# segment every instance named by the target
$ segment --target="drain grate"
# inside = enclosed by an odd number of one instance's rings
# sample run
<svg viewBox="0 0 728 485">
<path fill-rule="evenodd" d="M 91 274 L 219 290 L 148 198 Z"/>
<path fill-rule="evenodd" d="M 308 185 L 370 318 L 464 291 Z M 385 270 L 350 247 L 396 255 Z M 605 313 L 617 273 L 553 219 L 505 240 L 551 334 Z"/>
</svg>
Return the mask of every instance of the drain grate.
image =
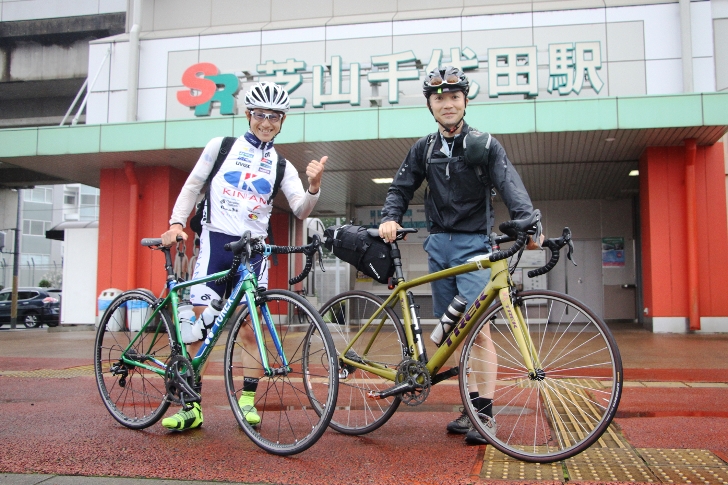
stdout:
<svg viewBox="0 0 728 485">
<path fill-rule="evenodd" d="M 94 365 L 83 365 L 85 366 L 80 366 L 63 369 L 40 369 L 28 371 L 18 371 L 0 370 L 0 376 L 8 377 L 31 378 L 71 378 L 94 375 Z"/>
</svg>

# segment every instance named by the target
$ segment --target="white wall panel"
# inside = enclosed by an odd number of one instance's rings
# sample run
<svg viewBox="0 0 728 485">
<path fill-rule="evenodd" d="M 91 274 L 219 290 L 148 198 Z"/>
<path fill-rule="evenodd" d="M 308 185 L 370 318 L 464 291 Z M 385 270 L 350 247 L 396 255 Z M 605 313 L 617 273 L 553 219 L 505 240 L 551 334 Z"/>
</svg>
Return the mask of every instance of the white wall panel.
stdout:
<svg viewBox="0 0 728 485">
<path fill-rule="evenodd" d="M 256 74 L 256 68 L 261 59 L 260 46 L 256 45 L 255 46 L 223 48 L 203 50 L 199 50 L 199 62 L 208 62 L 216 65 L 221 73 L 232 73 L 242 71 L 247 71 L 252 74 Z M 289 51 L 289 57 L 298 54 L 294 51 Z M 286 59 L 276 58 L 276 62 L 284 62 Z M 179 84 L 181 84 L 181 72 L 177 79 Z"/>
<path fill-rule="evenodd" d="M 151 89 L 140 89 L 138 92 L 138 104 L 137 119 L 140 121 L 157 121 L 165 119 L 166 107 L 166 88 L 153 88 Z"/>
<path fill-rule="evenodd" d="M 307 42 L 287 44 L 262 45 L 260 59 L 263 64 L 269 60 L 277 62 L 284 62 L 289 58 L 294 58 L 298 61 L 305 61 L 307 70 L 310 70 L 313 65 L 318 65 L 325 64 L 327 60 L 325 57 L 325 42 Z"/>
<path fill-rule="evenodd" d="M 518 28 L 530 28 L 533 26 L 531 13 L 518 13 L 516 14 L 486 15 L 467 17 L 462 18 L 462 31 L 485 30 L 496 30 Z"/>
<path fill-rule="evenodd" d="M 645 50 L 646 60 L 680 58 L 681 54 L 679 5 L 677 3 L 646 6 L 607 8 L 607 22 L 643 21 L 645 26 Z"/>
<path fill-rule="evenodd" d="M 326 41 L 332 40 L 377 37 L 384 36 L 391 36 L 393 29 L 392 22 L 379 22 L 375 23 L 369 23 L 354 25 L 339 25 L 326 27 Z"/>
<path fill-rule="evenodd" d="M 102 92 L 92 92 L 89 96 L 86 107 L 86 124 L 100 124 L 108 122 L 108 106 L 109 94 L 107 90 Z M 75 114 L 75 109 L 69 118 L 72 118 Z"/>
<path fill-rule="evenodd" d="M 545 12 L 534 12 L 533 17 L 533 23 L 534 27 L 545 26 L 558 26 L 588 24 L 603 24 L 606 20 L 605 8 L 599 8 L 597 9 L 568 10 Z"/>
<path fill-rule="evenodd" d="M 681 59 L 670 59 L 668 60 L 650 60 L 646 61 L 646 73 L 647 95 L 683 93 L 682 68 L 682 63 Z"/>
<path fill-rule="evenodd" d="M 110 86 L 110 90 L 126 90 L 128 85 L 129 47 L 129 42 L 118 42 L 111 45 L 113 50 L 110 62 L 111 77 Z"/>
<path fill-rule="evenodd" d="M 691 35 L 692 53 L 693 57 L 708 57 L 713 56 L 713 34 L 710 2 L 694 2 L 690 4 L 691 20 Z"/>
<path fill-rule="evenodd" d="M 693 84 L 695 92 L 716 92 L 716 87 L 715 66 L 713 57 L 704 57 L 700 58 L 693 58 Z"/>
<path fill-rule="evenodd" d="M 112 48 L 112 56 L 114 55 L 113 50 L 113 44 L 90 44 L 89 47 L 89 66 L 88 64 L 89 85 L 100 68 L 102 68 L 93 86 L 90 86 L 92 92 L 103 91 L 108 91 L 109 87 L 109 65 L 110 67 L 109 59 L 105 58 L 110 47 Z"/>
<path fill-rule="evenodd" d="M 369 64 L 372 53 L 377 53 L 381 55 L 392 53 L 392 41 L 391 37 L 376 37 L 374 38 L 364 38 L 336 40 L 333 41 L 329 40 L 326 43 L 326 54 L 325 54 L 327 65 L 333 55 L 341 56 L 343 65 L 347 65 L 353 62 L 358 62 L 361 64 Z"/>
<path fill-rule="evenodd" d="M 109 100 L 108 123 L 119 123 L 127 121 L 127 90 L 121 91 L 111 91 L 109 94 Z"/>
<path fill-rule="evenodd" d="M 140 65 L 139 88 L 150 88 L 165 87 L 167 76 L 166 70 L 168 53 L 171 51 L 199 49 L 199 37 L 185 37 L 169 39 L 159 39 L 143 41 L 140 42 Z"/>
<path fill-rule="evenodd" d="M 471 48 L 480 58 L 485 58 L 489 48 L 508 47 L 529 46 L 534 44 L 533 29 L 529 28 L 513 28 L 499 31 L 492 30 L 472 31 L 462 32 L 462 46 Z"/>
<path fill-rule="evenodd" d="M 461 36 L 460 32 L 453 32 L 451 33 L 439 33 L 415 35 L 404 37 L 394 37 L 392 44 L 392 51 L 396 53 L 408 51 L 412 50 L 425 67 L 429 63 L 433 49 L 441 49 L 443 58 L 450 57 L 450 48 L 460 46 Z M 486 54 L 477 52 L 478 55 Z"/>
<path fill-rule="evenodd" d="M 200 62 L 200 53 L 204 51 L 196 50 L 190 50 L 188 51 L 172 51 L 168 53 L 167 78 L 167 86 L 182 86 L 182 76 L 185 70 L 192 65 Z"/>
<path fill-rule="evenodd" d="M 200 36 L 200 49 L 206 49 L 243 46 L 258 46 L 261 42 L 261 32 L 245 32 L 243 33 L 239 33 L 215 35 L 210 35 Z"/>
<path fill-rule="evenodd" d="M 445 18 L 420 20 L 402 21 L 394 21 L 392 27 L 394 36 L 410 35 L 428 33 L 460 32 L 461 28 L 461 17 L 455 17 L 453 18 Z"/>
<path fill-rule="evenodd" d="M 98 13 L 101 14 L 107 13 L 126 12 L 127 8 L 127 0 L 98 0 Z"/>
<path fill-rule="evenodd" d="M 618 62 L 611 62 L 608 64 L 609 70 L 609 75 L 608 96 L 623 96 L 642 95 L 646 94 L 646 74 L 644 61 L 622 61 Z"/>
<path fill-rule="evenodd" d="M 314 27 L 310 28 L 305 28 L 278 30 L 262 31 L 262 43 L 267 45 L 270 44 L 281 44 L 302 42 L 319 41 L 325 40 L 326 32 L 325 27 Z"/>
<path fill-rule="evenodd" d="M 608 61 L 623 61 L 644 60 L 645 54 L 644 23 L 641 21 L 634 21 L 630 22 L 607 23 L 607 47 Z"/>
</svg>

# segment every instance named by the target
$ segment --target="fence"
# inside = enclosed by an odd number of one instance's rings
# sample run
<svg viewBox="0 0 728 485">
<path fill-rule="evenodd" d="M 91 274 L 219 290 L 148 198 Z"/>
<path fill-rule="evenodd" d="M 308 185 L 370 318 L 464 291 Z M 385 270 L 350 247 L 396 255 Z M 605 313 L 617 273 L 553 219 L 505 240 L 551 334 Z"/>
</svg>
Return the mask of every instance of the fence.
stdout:
<svg viewBox="0 0 728 485">
<path fill-rule="evenodd" d="M 18 285 L 22 287 L 31 286 L 37 286 L 40 281 L 44 279 L 50 282 L 52 287 L 60 288 L 62 283 L 62 265 L 58 263 L 44 264 L 35 264 L 31 261 L 19 265 L 18 272 Z M 12 259 L 8 261 L 4 258 L 0 258 L 0 286 L 5 287 L 12 287 L 13 277 L 13 264 Z"/>
</svg>

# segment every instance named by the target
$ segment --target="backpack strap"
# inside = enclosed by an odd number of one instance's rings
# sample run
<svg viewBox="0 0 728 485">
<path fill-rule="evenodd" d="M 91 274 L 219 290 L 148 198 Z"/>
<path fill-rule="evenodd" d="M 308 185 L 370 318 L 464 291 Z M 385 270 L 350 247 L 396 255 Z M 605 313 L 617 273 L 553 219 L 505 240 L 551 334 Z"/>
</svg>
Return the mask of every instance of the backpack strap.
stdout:
<svg viewBox="0 0 728 485">
<path fill-rule="evenodd" d="M 286 167 L 286 159 L 278 154 L 278 161 L 276 171 L 276 176 L 271 194 L 268 200 L 268 204 L 271 204 L 280 189 L 285 171 Z M 274 245 L 274 239 L 270 217 L 269 219 L 267 230 L 267 238 L 270 245 Z M 278 261 L 277 254 L 273 253 L 272 256 L 272 262 L 274 266 L 278 266 Z"/>
<path fill-rule="evenodd" d="M 210 193 L 212 180 L 220 169 L 237 138 L 235 137 L 225 137 L 222 141 L 220 149 L 217 158 L 209 175 L 206 181 L 206 195 L 205 193 L 206 201 L 206 222 L 210 223 L 211 217 L 211 198 Z"/>
<path fill-rule="evenodd" d="M 280 188 L 285 171 L 286 167 L 286 159 L 279 155 L 277 165 L 276 176 L 271 194 L 268 200 L 268 204 L 271 204 L 280 189 Z"/>
<path fill-rule="evenodd" d="M 429 168 L 431 161 L 432 154 L 434 149 L 435 139 L 438 133 L 433 133 L 428 136 L 426 143 L 426 154 L 425 158 L 426 164 L 426 174 L 429 174 Z"/>
</svg>

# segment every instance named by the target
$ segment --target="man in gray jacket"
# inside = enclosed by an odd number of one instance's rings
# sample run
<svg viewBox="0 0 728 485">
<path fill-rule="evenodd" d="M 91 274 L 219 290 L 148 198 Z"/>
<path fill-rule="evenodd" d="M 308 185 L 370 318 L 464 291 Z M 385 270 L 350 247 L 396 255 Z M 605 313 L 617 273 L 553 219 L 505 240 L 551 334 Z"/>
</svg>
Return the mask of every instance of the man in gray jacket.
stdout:
<svg viewBox="0 0 728 485">
<path fill-rule="evenodd" d="M 473 130 L 464 120 L 469 83 L 465 75 L 457 68 L 451 66 L 431 71 L 424 80 L 423 91 L 430 111 L 438 124 L 438 132 L 422 138 L 412 146 L 390 186 L 382 212 L 382 222 L 379 228 L 379 235 L 387 241 L 393 241 L 409 203 L 422 182 L 427 180 L 428 188 L 425 193 L 425 209 L 429 234 L 424 243 L 430 273 L 464 264 L 471 257 L 491 252 L 490 235 L 494 222 L 493 199 L 496 189 L 508 208 L 511 219 L 523 219 L 531 216 L 534 210 L 529 196 L 518 174 L 508 159 L 503 147 L 496 139 L 486 135 L 487 146 L 478 147 L 485 153 L 480 165 L 466 164 L 464 141 L 466 135 Z M 490 270 L 467 273 L 431 283 L 435 317 L 440 318 L 454 297 L 459 294 L 471 304 L 489 281 Z M 480 395 L 477 388 L 469 389 L 471 400 L 482 416 L 488 430 L 494 434 L 496 424 L 492 414 L 492 401 L 496 382 L 486 384 L 484 395 Z M 473 427 L 464 411 L 461 416 L 448 424 L 447 431 L 466 435 L 466 442 L 472 444 L 486 443 Z M 492 340 L 486 334 L 485 352 L 496 355 Z M 489 362 L 493 372 L 497 371 L 497 363 Z M 539 246 L 529 240 L 529 250 Z"/>
</svg>

